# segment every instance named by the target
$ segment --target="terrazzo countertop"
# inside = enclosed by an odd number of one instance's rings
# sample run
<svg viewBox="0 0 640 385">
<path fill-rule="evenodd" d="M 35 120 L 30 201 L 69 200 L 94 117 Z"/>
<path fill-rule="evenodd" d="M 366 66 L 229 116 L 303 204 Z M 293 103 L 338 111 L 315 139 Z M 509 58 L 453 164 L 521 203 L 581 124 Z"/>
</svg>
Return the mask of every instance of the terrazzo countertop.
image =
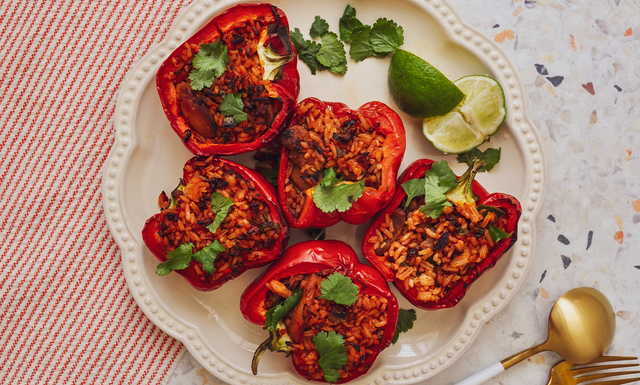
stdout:
<svg viewBox="0 0 640 385">
<path fill-rule="evenodd" d="M 610 299 L 616 313 L 617 331 L 608 355 L 640 355 L 640 299 L 637 292 L 640 287 L 640 239 L 637 235 L 640 224 L 640 67 L 640 2 L 636 0 L 526 0 L 490 1 L 450 0 L 465 21 L 499 44 L 515 64 L 526 87 L 531 117 L 541 135 L 549 170 L 547 194 L 536 224 L 537 245 L 534 263 L 522 287 L 510 303 L 484 326 L 478 338 L 454 364 L 425 383 L 432 384 L 452 384 L 512 354 L 546 340 L 547 320 L 552 305 L 565 292 L 575 287 L 586 286 L 597 288 Z M 547 382 L 550 368 L 562 359 L 555 353 L 541 353 L 493 378 L 486 384 L 542 384 Z M 207 372 L 187 351 L 168 380 L 168 385 L 216 384 L 220 381 Z"/>
</svg>

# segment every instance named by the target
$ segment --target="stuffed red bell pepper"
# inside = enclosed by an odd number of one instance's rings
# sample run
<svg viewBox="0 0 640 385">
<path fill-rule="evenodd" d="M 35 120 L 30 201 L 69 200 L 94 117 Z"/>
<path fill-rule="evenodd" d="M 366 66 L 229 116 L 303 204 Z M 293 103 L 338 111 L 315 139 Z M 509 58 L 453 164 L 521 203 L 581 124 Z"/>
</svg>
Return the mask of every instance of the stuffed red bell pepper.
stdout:
<svg viewBox="0 0 640 385">
<path fill-rule="evenodd" d="M 270 335 L 257 349 L 252 364 L 252 370 L 256 375 L 259 359 L 266 350 L 279 351 L 293 356 L 294 368 L 300 375 L 310 380 L 343 383 L 365 374 L 381 351 L 388 346 L 395 332 L 398 315 L 398 304 L 386 281 L 375 269 L 361 263 L 352 248 L 341 241 L 307 241 L 292 246 L 243 292 L 241 299 L 241 312 L 248 321 L 265 326 Z"/>
<path fill-rule="evenodd" d="M 289 229 L 278 207 L 273 186 L 255 171 L 228 160 L 219 158 L 193 157 L 185 164 L 183 176 L 178 187 L 168 196 L 163 191 L 158 200 L 161 211 L 146 221 L 142 234 L 143 240 L 151 252 L 161 261 L 155 272 L 160 276 L 175 271 L 185 277 L 189 283 L 199 290 L 213 290 L 251 268 L 262 266 L 277 258 L 285 247 L 289 238 Z"/>
<path fill-rule="evenodd" d="M 229 9 L 217 16 L 172 53 L 157 72 L 156 82 L 162 105 L 174 131 L 179 135 L 188 149 L 198 155 L 228 155 L 251 151 L 266 145 L 281 131 L 297 100 L 299 89 L 299 75 L 297 71 L 297 56 L 290 38 L 287 18 L 281 10 L 271 4 L 240 4 Z"/>
<path fill-rule="evenodd" d="M 514 196 L 501 193 L 490 194 L 474 180 L 476 172 L 484 165 L 484 161 L 476 161 L 458 180 L 445 161 L 434 162 L 426 159 L 413 162 L 401 176 L 398 182 L 401 186 L 388 206 L 373 219 L 365 234 L 363 245 L 363 252 L 367 260 L 390 281 L 394 282 L 399 291 L 415 306 L 426 309 L 448 308 L 454 306 L 462 299 L 470 285 L 484 272 L 496 263 L 516 241 L 518 221 L 521 213 L 521 206 Z"/>
<path fill-rule="evenodd" d="M 278 197 L 285 216 L 291 227 L 299 228 L 319 228 L 331 226 L 342 220 L 351 224 L 361 224 L 367 221 L 391 199 L 396 189 L 397 172 L 404 155 L 406 144 L 404 127 L 401 118 L 390 108 L 381 102 L 368 102 L 356 110 L 349 109 L 345 104 L 324 102 L 314 98 L 308 98 L 297 104 L 290 125 L 280 135 L 282 146 L 278 179 Z"/>
</svg>

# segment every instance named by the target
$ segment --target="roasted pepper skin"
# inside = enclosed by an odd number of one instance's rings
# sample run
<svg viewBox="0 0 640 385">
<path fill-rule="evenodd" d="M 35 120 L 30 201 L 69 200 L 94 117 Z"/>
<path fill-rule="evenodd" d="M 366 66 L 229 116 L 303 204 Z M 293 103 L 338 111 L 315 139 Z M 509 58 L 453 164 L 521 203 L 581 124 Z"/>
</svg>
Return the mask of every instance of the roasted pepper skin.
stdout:
<svg viewBox="0 0 640 385">
<path fill-rule="evenodd" d="M 389 282 L 393 282 L 396 287 L 405 298 L 415 306 L 423 309 L 432 310 L 452 307 L 460 302 L 473 282 L 483 273 L 494 266 L 499 259 L 517 242 L 517 226 L 522 210 L 519 201 L 511 195 L 502 193 L 494 193 L 490 194 L 477 182 L 473 180 L 473 192 L 479 197 L 476 205 L 484 205 L 491 206 L 501 209 L 507 217 L 507 225 L 506 232 L 513 232 L 512 236 L 496 243 L 485 259 L 480 262 L 457 282 L 441 300 L 427 302 L 417 300 L 417 289 L 405 290 L 404 284 L 396 278 L 396 274 L 377 257 L 372 243 L 363 242 L 363 253 L 365 257 Z M 385 208 L 375 216 L 366 231 L 364 239 L 368 239 L 375 234 L 375 228 L 379 228 L 381 224 L 385 219 L 385 215 L 390 215 L 402 202 L 406 195 L 405 190 L 399 186 L 411 179 L 423 178 L 425 172 L 430 169 L 434 161 L 427 159 L 422 159 L 414 162 L 403 172 L 398 181 L 398 188 L 393 198 Z"/>
<path fill-rule="evenodd" d="M 289 29 L 288 19 L 282 10 L 270 4 L 240 4 L 228 9 L 219 15 L 215 17 L 194 35 L 172 52 L 170 56 L 162 64 L 156 76 L 156 85 L 164 111 L 173 129 L 192 153 L 205 156 L 214 155 L 232 155 L 252 151 L 265 146 L 274 139 L 283 128 L 298 98 L 300 78 L 297 69 L 297 56 L 294 45 L 289 41 L 293 54 L 293 59 L 282 67 L 280 77 L 272 82 L 269 89 L 269 94 L 282 99 L 282 107 L 280 111 L 275 117 L 269 129 L 251 142 L 223 144 L 201 142 L 196 139 L 179 106 L 176 88 L 167 75 L 171 74 L 177 69 L 172 59 L 180 57 L 186 44 L 194 44 L 198 45 L 212 43 L 222 36 L 226 32 L 232 29 L 235 23 L 247 21 L 274 15 L 278 23 Z M 264 43 L 265 48 L 271 43 L 276 53 L 281 54 L 286 50 L 278 34 L 271 34 Z"/>
<path fill-rule="evenodd" d="M 280 224 L 281 230 L 278 238 L 267 250 L 264 258 L 254 261 L 246 261 L 238 268 L 234 269 L 228 268 L 220 279 L 213 281 L 204 281 L 196 271 L 194 260 L 186 269 L 174 271 L 186 279 L 192 286 L 201 291 L 210 291 L 218 288 L 228 281 L 237 277 L 247 270 L 253 268 L 262 267 L 277 258 L 286 247 L 290 236 L 287 224 L 279 209 L 274 188 L 262 175 L 255 171 L 229 160 L 222 158 L 216 158 L 216 162 L 220 162 L 227 168 L 241 174 L 246 180 L 253 181 L 256 189 L 269 208 L 271 220 Z M 145 245 L 162 263 L 168 259 L 163 240 L 158 234 L 166 212 L 162 211 L 146 221 L 142 231 L 142 237 Z M 185 185 L 189 181 L 192 175 L 186 171 L 187 166 L 205 158 L 201 157 L 193 157 L 186 163 L 183 178 Z"/>
<path fill-rule="evenodd" d="M 269 266 L 267 270 L 245 289 L 240 299 L 240 309 L 246 320 L 259 325 L 264 325 L 266 312 L 265 303 L 268 290 L 265 284 L 270 281 L 289 277 L 300 274 L 312 274 L 328 269 L 339 272 L 348 277 L 360 288 L 360 293 L 379 296 L 388 299 L 387 314 L 388 323 L 384 326 L 384 336 L 379 345 L 372 347 L 373 353 L 366 356 L 365 365 L 371 366 L 381 351 L 389 345 L 395 332 L 399 308 L 396 297 L 391 291 L 386 281 L 377 270 L 360 262 L 354 250 L 347 244 L 341 241 L 332 240 L 328 241 L 315 241 L 311 240 L 299 243 L 288 248 L 281 257 Z M 357 376 L 338 379 L 337 383 L 349 382 Z M 306 373 L 301 372 L 293 365 L 301 376 L 306 377 Z"/>
<path fill-rule="evenodd" d="M 286 219 L 292 228 L 322 228 L 334 225 L 341 221 L 356 225 L 365 223 L 390 200 L 395 192 L 397 174 L 406 149 L 406 141 L 404 125 L 399 115 L 392 109 L 383 103 L 375 101 L 366 103 L 356 110 L 351 110 L 347 105 L 337 102 L 325 102 L 315 98 L 307 98 L 299 103 L 312 103 L 318 108 L 323 109 L 330 108 L 337 118 L 354 114 L 358 112 L 370 120 L 372 124 L 376 125 L 374 130 L 385 135 L 390 140 L 386 140 L 383 149 L 384 157 L 382 161 L 382 183 L 377 190 L 371 187 L 366 187 L 363 196 L 353 203 L 350 209 L 342 213 L 337 211 L 326 213 L 319 209 L 313 201 L 314 187 L 304 191 L 306 201 L 298 219 L 286 204 L 286 197 L 285 186 L 287 165 L 289 161 L 289 150 L 283 146 L 280 155 L 280 165 L 278 177 L 278 197 Z M 289 126 L 298 124 L 304 118 L 294 113 Z"/>
</svg>

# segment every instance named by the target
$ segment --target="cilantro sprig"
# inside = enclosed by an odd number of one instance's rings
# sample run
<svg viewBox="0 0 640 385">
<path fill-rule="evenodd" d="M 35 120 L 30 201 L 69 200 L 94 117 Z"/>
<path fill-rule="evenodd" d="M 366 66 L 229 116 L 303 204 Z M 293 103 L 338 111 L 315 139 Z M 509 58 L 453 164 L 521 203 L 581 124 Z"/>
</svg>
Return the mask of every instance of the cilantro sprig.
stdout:
<svg viewBox="0 0 640 385">
<path fill-rule="evenodd" d="M 489 231 L 490 229 L 490 235 L 494 242 L 496 243 L 501 240 L 504 239 L 510 238 L 513 234 L 513 232 L 508 233 L 495 226 L 490 226 Z"/>
<path fill-rule="evenodd" d="M 339 304 L 350 306 L 354 304 L 357 300 L 357 294 L 359 293 L 359 289 L 350 278 L 338 272 L 335 272 L 322 281 L 320 288 L 321 292 L 320 299 L 330 300 Z"/>
<path fill-rule="evenodd" d="M 198 52 L 194 57 L 192 62 L 194 69 L 189 73 L 189 77 L 192 89 L 197 90 L 201 90 L 212 85 L 214 80 L 222 75 L 226 71 L 227 65 L 230 61 L 227 48 L 220 40 L 213 43 L 201 45 Z"/>
<path fill-rule="evenodd" d="M 339 36 L 335 33 L 330 31 L 328 22 L 320 16 L 316 16 L 308 34 L 313 39 L 321 38 L 322 43 L 305 39 L 298 28 L 291 30 L 290 35 L 300 59 L 309 66 L 311 73 L 315 75 L 317 71 L 326 70 L 343 75 L 347 72 L 346 52 L 343 44 L 350 44 L 349 55 L 356 63 L 370 57 L 383 57 L 399 49 L 404 42 L 404 29 L 393 21 L 386 18 L 379 18 L 372 26 L 363 24 L 356 16 L 356 9 L 348 4 L 339 20 Z"/>
<path fill-rule="evenodd" d="M 402 188 L 406 191 L 407 199 L 405 209 L 413 198 L 424 195 L 425 199 L 425 204 L 419 209 L 429 217 L 436 218 L 442 214 L 444 207 L 452 205 L 447 198 L 447 192 L 451 189 L 457 186 L 456 176 L 449 167 L 446 161 L 442 160 L 433 164 L 430 170 L 426 170 L 424 178 L 412 179 L 402 184 Z"/>
<path fill-rule="evenodd" d="M 234 205 L 234 200 L 227 198 L 220 192 L 216 192 L 211 195 L 211 201 L 210 205 L 215 215 L 214 221 L 206 227 L 207 229 L 213 233 L 215 233 L 224 220 L 228 214 L 229 209 Z"/>
<path fill-rule="evenodd" d="M 345 341 L 342 335 L 337 333 L 334 331 L 328 332 L 322 331 L 313 336 L 313 343 L 320 356 L 318 363 L 322 370 L 326 381 L 330 383 L 336 382 L 339 378 L 339 374 L 338 370 L 343 368 L 347 364 L 348 358 L 346 351 Z"/>
<path fill-rule="evenodd" d="M 322 180 L 314 189 L 313 200 L 317 207 L 324 212 L 328 213 L 337 210 L 340 212 L 344 212 L 350 209 L 353 202 L 357 201 L 364 193 L 365 189 L 365 179 L 355 183 L 343 181 L 337 177 L 337 174 L 332 167 L 324 170 L 324 176 Z"/>
<path fill-rule="evenodd" d="M 215 271 L 214 262 L 220 252 L 226 251 L 223 245 L 217 240 L 216 240 L 196 253 L 193 253 L 194 244 L 189 242 L 182 244 L 167 255 L 167 260 L 157 265 L 156 274 L 160 276 L 168 275 L 171 271 L 180 270 L 187 268 L 192 260 L 199 261 L 202 265 L 202 269 L 207 273 L 214 273 Z"/>
<path fill-rule="evenodd" d="M 492 148 L 488 148 L 484 151 L 475 148 L 470 151 L 466 153 L 457 156 L 457 161 L 460 163 L 465 163 L 469 166 L 473 165 L 474 159 L 483 160 L 486 162 L 486 165 L 479 169 L 478 172 L 487 172 L 491 170 L 500 160 L 501 154 L 501 148 L 496 149 Z"/>
<path fill-rule="evenodd" d="M 413 328 L 414 322 L 417 318 L 416 311 L 413 309 L 406 310 L 404 309 L 399 309 L 398 319 L 396 326 L 396 330 L 393 337 L 391 341 L 392 344 L 395 344 L 398 340 L 400 334 L 409 330 Z"/>
<path fill-rule="evenodd" d="M 242 94 L 240 93 L 236 95 L 228 92 L 220 105 L 220 111 L 223 115 L 231 117 L 232 116 L 237 124 L 246 120 L 247 120 L 248 116 L 243 110 L 244 108 L 244 104 L 241 98 Z"/>
<path fill-rule="evenodd" d="M 329 25 L 321 16 L 316 16 L 309 33 L 312 39 L 321 38 L 321 43 L 311 40 L 305 39 L 298 27 L 289 33 L 300 59 L 309 66 L 311 73 L 315 75 L 317 71 L 328 70 L 334 73 L 345 75 L 347 68 L 346 53 L 343 42 L 340 41 L 337 34 L 329 30 Z"/>
</svg>

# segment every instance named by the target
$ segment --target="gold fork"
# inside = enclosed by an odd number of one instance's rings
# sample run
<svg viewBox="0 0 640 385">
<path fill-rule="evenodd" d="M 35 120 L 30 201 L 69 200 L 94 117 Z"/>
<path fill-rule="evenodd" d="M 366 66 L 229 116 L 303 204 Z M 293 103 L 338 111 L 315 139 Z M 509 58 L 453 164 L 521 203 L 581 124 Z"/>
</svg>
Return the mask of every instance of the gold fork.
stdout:
<svg viewBox="0 0 640 385">
<path fill-rule="evenodd" d="M 640 366 L 638 363 L 627 363 L 615 364 L 593 365 L 596 364 L 618 361 L 636 360 L 638 357 L 608 356 L 603 356 L 595 361 L 585 365 L 576 365 L 566 361 L 563 361 L 557 364 L 552 368 L 550 378 L 547 385 L 576 385 L 588 381 L 601 380 L 596 382 L 592 382 L 588 385 L 619 385 L 639 381 L 640 377 L 626 378 L 611 380 L 606 380 L 613 377 L 640 373 L 640 371 L 613 371 L 591 374 L 592 373 L 607 370 Z"/>
</svg>

